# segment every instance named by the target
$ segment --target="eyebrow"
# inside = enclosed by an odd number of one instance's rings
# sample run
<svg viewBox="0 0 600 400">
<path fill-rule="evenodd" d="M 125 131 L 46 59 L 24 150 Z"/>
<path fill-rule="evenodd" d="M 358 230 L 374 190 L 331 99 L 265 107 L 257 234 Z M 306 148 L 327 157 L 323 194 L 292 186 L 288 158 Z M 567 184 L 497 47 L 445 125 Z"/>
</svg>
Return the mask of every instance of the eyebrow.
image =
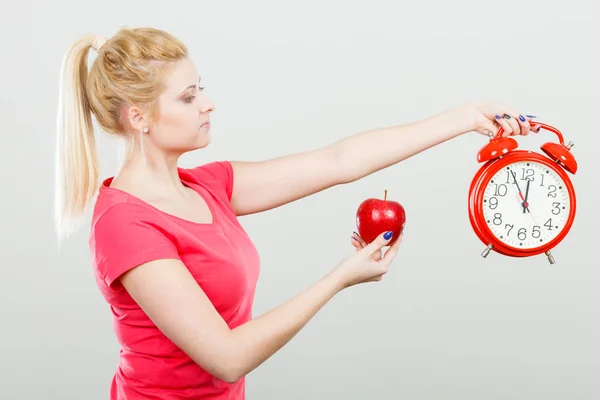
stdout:
<svg viewBox="0 0 600 400">
<path fill-rule="evenodd" d="M 180 95 L 184 93 L 186 91 L 197 86 L 200 82 L 201 81 L 201 77 L 198 78 L 198 83 L 192 84 L 188 86 L 183 90 L 180 93 Z"/>
</svg>

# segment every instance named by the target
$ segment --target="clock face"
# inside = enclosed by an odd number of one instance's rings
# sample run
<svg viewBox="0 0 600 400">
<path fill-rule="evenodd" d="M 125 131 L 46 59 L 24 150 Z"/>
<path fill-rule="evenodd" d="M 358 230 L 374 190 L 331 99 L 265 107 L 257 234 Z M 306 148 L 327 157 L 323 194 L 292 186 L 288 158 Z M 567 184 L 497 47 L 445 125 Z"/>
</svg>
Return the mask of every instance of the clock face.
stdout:
<svg viewBox="0 0 600 400">
<path fill-rule="evenodd" d="M 565 182 L 554 170 L 541 163 L 533 161 L 519 161 L 504 167 L 491 178 L 484 192 L 483 201 L 483 214 L 486 224 L 497 239 L 509 246 L 519 249 L 531 249 L 546 245 L 556 237 L 565 226 L 570 212 L 570 199 Z"/>
</svg>

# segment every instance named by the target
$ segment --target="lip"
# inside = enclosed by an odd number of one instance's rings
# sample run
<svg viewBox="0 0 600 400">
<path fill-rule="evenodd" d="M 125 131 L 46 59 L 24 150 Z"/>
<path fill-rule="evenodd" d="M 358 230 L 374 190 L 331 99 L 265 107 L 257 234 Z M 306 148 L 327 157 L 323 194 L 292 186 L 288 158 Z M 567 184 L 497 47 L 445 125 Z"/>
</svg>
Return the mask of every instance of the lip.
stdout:
<svg viewBox="0 0 600 400">
<path fill-rule="evenodd" d="M 207 121 L 201 125 L 201 127 L 206 128 L 210 128 L 210 121 Z"/>
</svg>

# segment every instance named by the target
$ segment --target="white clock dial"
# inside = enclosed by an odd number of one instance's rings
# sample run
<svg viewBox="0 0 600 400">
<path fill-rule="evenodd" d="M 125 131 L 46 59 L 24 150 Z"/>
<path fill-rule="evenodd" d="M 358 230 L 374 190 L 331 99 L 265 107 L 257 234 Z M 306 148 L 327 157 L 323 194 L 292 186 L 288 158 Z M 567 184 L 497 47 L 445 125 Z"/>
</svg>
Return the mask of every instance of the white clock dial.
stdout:
<svg viewBox="0 0 600 400">
<path fill-rule="evenodd" d="M 485 189 L 483 200 L 483 214 L 487 225 L 494 235 L 502 242 L 509 246 L 519 249 L 532 249 L 545 245 L 556 237 L 564 227 L 570 212 L 570 199 L 565 182 L 554 170 L 541 163 L 533 161 L 519 161 L 506 166 L 494 175 Z"/>
</svg>

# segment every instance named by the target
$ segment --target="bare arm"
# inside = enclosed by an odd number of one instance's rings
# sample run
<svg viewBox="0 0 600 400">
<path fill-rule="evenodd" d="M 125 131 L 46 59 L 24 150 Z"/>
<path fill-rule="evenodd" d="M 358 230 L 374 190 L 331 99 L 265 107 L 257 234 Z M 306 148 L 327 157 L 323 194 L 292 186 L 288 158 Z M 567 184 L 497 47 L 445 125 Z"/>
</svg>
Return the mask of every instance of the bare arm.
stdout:
<svg viewBox="0 0 600 400">
<path fill-rule="evenodd" d="M 529 118 L 520 120 L 518 113 L 503 106 L 485 102 L 464 105 L 413 123 L 365 131 L 344 138 L 326 147 L 312 151 L 284 156 L 260 162 L 233 161 L 235 183 L 232 198 L 232 205 L 238 215 L 242 215 L 259 212 L 280 206 L 339 184 L 349 183 L 404 160 L 416 154 L 448 140 L 474 130 L 484 134 L 488 130 L 495 134 L 501 125 L 507 134 L 526 134 L 529 130 Z M 502 115 L 506 112 L 513 117 L 509 120 L 496 118 L 497 114 Z"/>
<path fill-rule="evenodd" d="M 284 304 L 261 316 L 232 330 L 226 324 L 181 261 L 168 259 L 150 262 L 129 271 L 121 277 L 121 281 L 128 292 L 153 321 L 161 331 L 205 370 L 222 380 L 229 382 L 236 381 L 257 367 L 281 348 L 300 331 L 315 314 L 337 293 L 344 287 L 340 275 L 331 273 Z"/>
<path fill-rule="evenodd" d="M 256 368 L 290 341 L 328 301 L 340 291 L 350 286 L 365 282 L 380 281 L 397 253 L 400 241 L 381 234 L 375 241 L 359 249 L 336 266 L 323 278 L 288 301 L 263 315 L 231 330 L 181 261 L 173 259 L 165 259 L 149 262 L 128 271 L 119 278 L 128 292 L 160 330 L 204 370 L 224 381 L 234 382 Z M 389 248 L 381 259 L 381 249 L 389 244 Z"/>
<path fill-rule="evenodd" d="M 302 153 L 294 154 L 259 162 L 232 162 L 235 178 L 235 183 L 231 203 L 238 216 L 267 210 L 296 200 L 339 184 L 349 183 L 403 160 L 434 145 L 438 144 L 462 133 L 453 119 L 453 115 L 444 113 L 428 119 L 410 124 L 366 131 L 342 139 L 324 148 Z"/>
</svg>

